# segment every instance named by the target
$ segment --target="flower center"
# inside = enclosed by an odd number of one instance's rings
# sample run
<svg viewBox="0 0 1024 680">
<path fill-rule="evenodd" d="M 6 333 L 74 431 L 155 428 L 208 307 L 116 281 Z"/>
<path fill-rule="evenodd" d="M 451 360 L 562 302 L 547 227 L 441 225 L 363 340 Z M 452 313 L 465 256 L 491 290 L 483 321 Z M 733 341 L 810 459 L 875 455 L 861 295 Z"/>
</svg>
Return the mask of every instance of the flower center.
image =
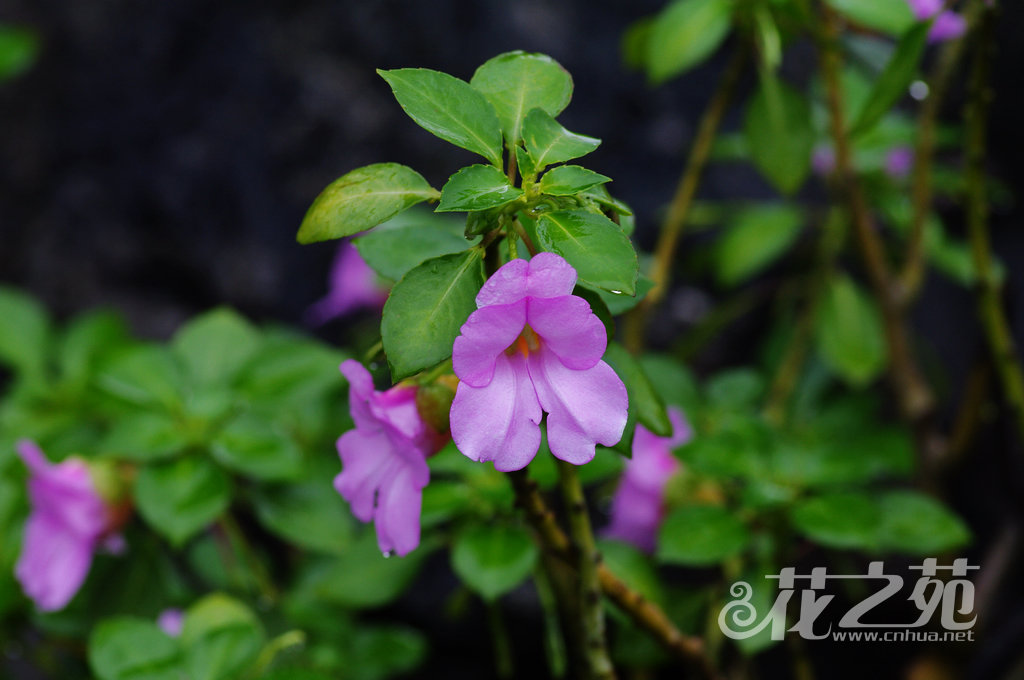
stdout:
<svg viewBox="0 0 1024 680">
<path fill-rule="evenodd" d="M 539 350 L 540 344 L 540 338 L 529 326 L 525 326 L 523 331 L 512 344 L 505 351 L 506 355 L 513 356 L 517 351 L 521 353 L 524 358 L 528 357 L 530 353 Z"/>
</svg>

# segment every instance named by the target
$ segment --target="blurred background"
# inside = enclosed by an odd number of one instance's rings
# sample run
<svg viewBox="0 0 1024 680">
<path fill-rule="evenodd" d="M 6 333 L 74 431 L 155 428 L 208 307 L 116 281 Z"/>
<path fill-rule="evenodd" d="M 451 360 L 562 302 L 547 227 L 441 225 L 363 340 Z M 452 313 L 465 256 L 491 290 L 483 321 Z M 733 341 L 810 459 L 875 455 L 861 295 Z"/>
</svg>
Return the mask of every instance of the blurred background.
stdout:
<svg viewBox="0 0 1024 680">
<path fill-rule="evenodd" d="M 627 25 L 662 8 L 660 0 L 561 2 L 534 0 L 305 2 L 177 0 L 173 2 L 0 0 L 0 22 L 32 28 L 42 42 L 32 67 L 0 87 L 0 281 L 35 294 L 61 319 L 101 305 L 119 309 L 141 336 L 165 339 L 189 317 L 220 304 L 233 306 L 252 319 L 300 324 L 304 310 L 323 294 L 335 245 L 297 246 L 294 233 L 313 198 L 334 178 L 360 165 L 391 160 L 417 168 L 436 188 L 473 156 L 431 136 L 406 118 L 375 68 L 428 67 L 468 79 L 478 63 L 513 48 L 548 53 L 576 79 L 575 97 L 561 119 L 569 129 L 604 139 L 587 166 L 615 178 L 610 190 L 637 211 L 636 242 L 650 251 L 664 205 L 672 194 L 704 106 L 726 60 L 721 52 L 696 70 L 656 88 L 625 67 L 619 46 Z M 995 413 L 974 457 L 950 491 L 950 502 L 976 531 L 971 563 L 978 563 L 1006 518 L 1024 516 L 1020 449 L 1003 414 Z M 957 404 L 970 366 L 986 350 L 977 325 L 950 321 L 975 318 L 972 292 L 932 275 L 914 312 L 914 328 L 927 342 L 924 364 L 939 367 L 941 403 Z M 1021 72 L 1024 67 L 1024 4 L 1006 2 L 999 23 L 989 155 L 992 173 L 1014 196 L 1024 187 Z M 666 346 L 714 309 L 718 292 L 710 275 L 699 268 L 677 268 L 676 284 L 653 331 L 655 346 Z M 1024 337 L 1024 241 L 1019 200 L 996 203 L 992 224 L 995 249 L 1007 269 L 1007 307 L 1018 338 Z M 692 360 L 697 375 L 748 362 L 768 331 L 768 306 L 745 311 Z M 701 199 L 725 201 L 771 198 L 775 192 L 748 164 L 712 163 L 701 188 Z M 1024 639 L 1022 584 L 1009 584 L 1003 628 L 990 631 L 978 668 L 997 667 Z M 811 45 L 795 45 L 787 54 L 782 73 L 794 84 L 806 83 L 817 66 Z M 809 645 L 811 656 L 844 659 L 892 653 L 908 659 L 907 650 L 870 650 Z M 965 91 L 960 77 L 944 108 L 944 119 L 959 121 Z M 959 208 L 938 204 L 952 234 L 964 232 Z M 725 119 L 726 132 L 740 128 L 743 108 L 735 105 Z M 739 102 L 757 84 L 754 69 L 740 83 Z M 785 261 L 762 276 L 761 286 L 784 274 Z M 826 188 L 813 180 L 802 190 L 812 200 Z M 319 331 L 328 340 L 345 332 L 337 323 Z M 467 672 L 476 665 L 471 650 L 461 664 Z M 696 234 L 682 246 L 698 246 L 704 234 Z M 527 635 L 521 649 L 538 642 Z M 449 653 L 458 650 L 456 630 Z M 486 648 L 476 660 L 488 664 Z"/>
</svg>

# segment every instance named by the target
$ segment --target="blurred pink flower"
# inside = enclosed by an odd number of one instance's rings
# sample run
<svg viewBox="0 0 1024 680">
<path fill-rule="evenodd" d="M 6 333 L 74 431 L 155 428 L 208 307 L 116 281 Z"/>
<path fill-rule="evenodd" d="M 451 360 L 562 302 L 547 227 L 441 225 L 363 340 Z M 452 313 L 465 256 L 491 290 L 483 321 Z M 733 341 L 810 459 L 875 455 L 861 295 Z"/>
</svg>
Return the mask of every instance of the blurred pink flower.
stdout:
<svg viewBox="0 0 1024 680">
<path fill-rule="evenodd" d="M 339 367 L 350 383 L 349 399 L 350 411 L 356 427 L 338 438 L 337 448 L 342 461 L 342 471 L 334 480 L 335 488 L 351 506 L 353 514 L 363 522 L 374 521 L 379 547 L 385 554 L 405 555 L 419 545 L 422 490 L 430 479 L 426 458 L 439 449 L 446 439 L 426 425 L 416 409 L 416 387 L 399 385 L 384 392 L 375 391 L 370 373 L 357 361 L 347 360 Z"/>
<path fill-rule="evenodd" d="M 28 439 L 17 442 L 17 451 L 29 470 L 28 490 L 32 510 L 26 524 L 21 553 L 15 569 L 16 576 L 25 592 L 43 612 L 62 609 L 72 599 L 83 583 L 89 571 L 94 553 L 102 546 L 116 551 L 124 548 L 121 537 L 110 533 L 115 521 L 115 514 L 98 493 L 84 461 L 70 458 L 58 464 L 51 464 L 37 445 Z"/>
<path fill-rule="evenodd" d="M 819 145 L 813 149 L 811 162 L 812 168 L 816 174 L 823 176 L 832 173 L 835 168 L 835 154 L 833 148 L 827 145 Z"/>
<path fill-rule="evenodd" d="M 919 20 L 923 21 L 935 18 L 928 36 L 929 42 L 941 42 L 961 37 L 966 31 L 967 26 L 964 17 L 950 10 L 943 10 L 944 0 L 907 0 L 915 17 Z"/>
<path fill-rule="evenodd" d="M 656 542 L 657 532 L 664 515 L 664 492 L 667 481 L 680 467 L 679 461 L 673 456 L 672 450 L 691 440 L 692 430 L 681 410 L 671 406 L 668 412 L 673 428 L 672 437 L 658 437 L 641 425 L 637 426 L 632 448 L 632 458 L 628 461 L 612 502 L 611 522 L 604 532 L 606 537 L 628 542 L 647 552 L 653 552 Z"/>
<path fill-rule="evenodd" d="M 484 285 L 476 297 L 478 309 L 469 316 L 453 346 L 453 368 L 460 380 L 450 413 L 452 436 L 461 453 L 476 461 L 494 461 L 495 468 L 502 471 L 520 470 L 532 460 L 539 448 L 542 411 L 547 412 L 547 436 L 552 455 L 579 466 L 595 457 L 595 444 L 614 445 L 620 438 L 627 419 L 628 396 L 623 383 L 608 364 L 601 360 L 607 345 L 606 330 L 584 299 L 571 295 L 577 278 L 575 270 L 561 257 L 552 253 L 539 253 L 530 261 L 515 259 L 502 266 Z"/>
<path fill-rule="evenodd" d="M 365 263 L 355 246 L 348 242 L 342 242 L 334 259 L 329 276 L 329 288 L 326 296 L 311 306 L 306 313 L 306 320 L 309 325 L 317 326 L 365 307 L 378 309 L 384 304 L 388 293 L 388 287 L 382 284 L 375 272 Z"/>
<path fill-rule="evenodd" d="M 910 172 L 913 167 L 914 159 L 914 152 L 910 147 L 895 147 L 887 151 L 885 158 L 885 172 L 891 177 L 897 179 L 906 177 Z"/>
<path fill-rule="evenodd" d="M 175 637 L 179 637 L 183 629 L 184 615 L 180 609 L 174 608 L 170 608 L 162 611 L 159 615 L 157 620 L 157 624 L 168 636 Z"/>
</svg>

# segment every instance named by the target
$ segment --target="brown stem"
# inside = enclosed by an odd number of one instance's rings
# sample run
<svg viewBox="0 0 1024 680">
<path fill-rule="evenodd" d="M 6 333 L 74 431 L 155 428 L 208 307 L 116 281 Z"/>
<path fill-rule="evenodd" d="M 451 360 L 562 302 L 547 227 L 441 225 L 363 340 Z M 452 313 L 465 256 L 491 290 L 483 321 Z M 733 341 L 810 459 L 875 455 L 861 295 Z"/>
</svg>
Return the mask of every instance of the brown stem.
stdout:
<svg viewBox="0 0 1024 680">
<path fill-rule="evenodd" d="M 603 593 L 631 617 L 635 623 L 648 632 L 674 656 L 692 665 L 704 678 L 715 679 L 720 677 L 706 653 L 702 640 L 679 631 L 658 606 L 627 586 L 604 563 L 597 566 L 598 579 Z M 529 478 L 525 471 L 508 473 L 515 490 L 518 505 L 523 509 L 530 524 L 538 535 L 543 551 L 566 563 L 573 563 L 569 540 L 556 521 L 554 516 L 540 495 L 535 481 Z"/>
<path fill-rule="evenodd" d="M 674 193 L 665 219 L 660 231 L 650 272 L 654 286 L 643 301 L 632 311 L 627 319 L 625 338 L 626 347 L 635 353 L 642 347 L 647 324 L 652 308 L 662 300 L 670 282 L 671 266 L 705 166 L 709 157 L 716 134 L 746 62 L 747 51 L 745 43 L 734 54 L 701 118 L 696 137 L 685 168 Z"/>
<path fill-rule="evenodd" d="M 839 29 L 835 13 L 826 3 L 822 3 L 824 30 L 821 48 L 821 65 L 825 84 L 831 131 L 836 149 L 836 167 L 837 183 L 845 198 L 867 274 L 881 309 L 889 358 L 889 373 L 903 418 L 911 425 L 919 458 L 922 483 L 927 487 L 934 485 L 934 469 L 937 460 L 942 457 L 945 444 L 934 430 L 933 423 L 934 398 L 930 388 L 922 378 L 912 353 L 908 332 L 899 302 L 901 296 L 890 271 L 879 232 L 869 209 L 864 193 L 852 164 L 852 152 L 843 111 L 843 94 L 839 77 L 842 67 L 838 45 Z"/>
</svg>

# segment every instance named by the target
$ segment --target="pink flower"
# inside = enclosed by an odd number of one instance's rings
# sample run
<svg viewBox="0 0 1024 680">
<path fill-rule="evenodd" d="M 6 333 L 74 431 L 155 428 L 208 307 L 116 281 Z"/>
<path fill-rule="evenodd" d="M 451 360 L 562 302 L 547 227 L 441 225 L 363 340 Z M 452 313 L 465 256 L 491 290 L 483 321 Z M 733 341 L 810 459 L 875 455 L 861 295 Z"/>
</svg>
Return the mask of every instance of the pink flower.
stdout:
<svg viewBox="0 0 1024 680">
<path fill-rule="evenodd" d="M 830 146 L 824 145 L 819 145 L 813 149 L 811 162 L 814 172 L 822 176 L 828 175 L 834 171 L 836 162 L 834 150 Z"/>
<path fill-rule="evenodd" d="M 174 608 L 169 608 L 160 613 L 157 620 L 157 624 L 163 632 L 172 637 L 180 637 L 183 628 L 184 614 L 180 609 Z"/>
<path fill-rule="evenodd" d="M 416 387 L 399 385 L 384 392 L 375 391 L 370 373 L 357 361 L 347 360 L 339 367 L 350 383 L 350 409 L 356 428 L 342 435 L 336 443 L 342 462 L 342 471 L 334 480 L 335 488 L 350 505 L 354 515 L 363 522 L 374 521 L 380 549 L 386 554 L 395 553 L 403 557 L 419 545 L 422 489 L 430 480 L 426 457 L 441 448 L 444 438 L 424 423 L 416 408 Z"/>
<path fill-rule="evenodd" d="M 307 323 L 316 326 L 364 307 L 379 309 L 387 298 L 388 288 L 381 283 L 376 274 L 364 261 L 354 246 L 344 241 L 340 246 L 333 262 L 329 278 L 329 289 L 327 295 L 308 309 L 306 313 Z"/>
<path fill-rule="evenodd" d="M 886 153 L 885 160 L 885 171 L 891 178 L 898 179 L 906 177 L 910 172 L 913 166 L 914 160 L 914 155 L 913 150 L 907 147 L 896 147 L 891 149 Z"/>
<path fill-rule="evenodd" d="M 943 11 L 944 0 L 907 0 L 915 17 L 919 20 L 923 21 L 935 18 L 928 36 L 929 42 L 941 42 L 961 37 L 966 31 L 967 26 L 964 17 L 950 10 Z"/>
<path fill-rule="evenodd" d="M 680 409 L 670 406 L 669 416 L 673 426 L 673 435 L 669 437 L 658 437 L 641 425 L 637 426 L 632 449 L 632 459 L 628 461 L 612 502 L 612 520 L 604 532 L 607 537 L 629 542 L 648 552 L 654 551 L 658 528 L 664 515 L 664 492 L 667 481 L 680 467 L 680 463 L 672 454 L 672 450 L 690 440 L 693 432 Z"/>
<path fill-rule="evenodd" d="M 89 571 L 94 552 L 106 542 L 113 548 L 123 544 L 120 535 L 109 535 L 115 520 L 113 511 L 98 494 L 85 461 L 70 458 L 58 464 L 51 464 L 37 445 L 28 439 L 17 442 L 17 450 L 30 472 L 28 488 L 32 511 L 27 521 L 21 554 L 14 571 L 25 592 L 43 612 L 62 609 L 71 600 L 83 583 Z"/>
<path fill-rule="evenodd" d="M 452 437 L 461 452 L 475 461 L 493 460 L 496 469 L 503 471 L 519 470 L 531 461 L 539 448 L 542 411 L 547 412 L 547 432 L 550 451 L 558 458 L 579 466 L 595 457 L 595 444 L 614 445 L 621 437 L 627 418 L 627 392 L 621 380 L 602 359 L 607 343 L 606 330 L 584 299 L 572 295 L 577 273 L 561 256 L 542 252 L 529 261 L 516 259 L 502 266 L 484 285 L 476 297 L 478 309 L 469 316 L 453 346 L 453 368 L 460 381 L 450 412 Z"/>
</svg>

